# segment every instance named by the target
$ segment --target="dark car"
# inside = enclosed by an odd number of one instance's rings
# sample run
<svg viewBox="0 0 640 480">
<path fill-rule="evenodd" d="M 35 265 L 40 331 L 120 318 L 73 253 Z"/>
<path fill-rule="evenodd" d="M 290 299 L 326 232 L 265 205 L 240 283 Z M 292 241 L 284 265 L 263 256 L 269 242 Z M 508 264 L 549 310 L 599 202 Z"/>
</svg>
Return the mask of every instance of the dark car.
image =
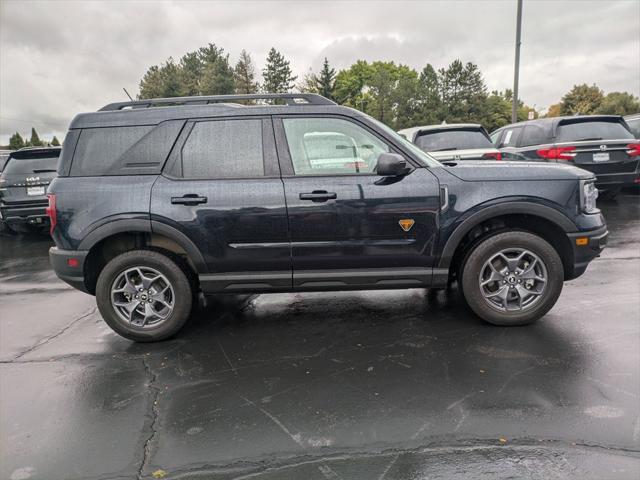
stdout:
<svg viewBox="0 0 640 480">
<path fill-rule="evenodd" d="M 592 172 L 597 176 L 596 186 L 609 197 L 613 197 L 624 187 L 637 183 L 640 176 L 640 143 L 636 140 L 622 117 L 611 115 L 592 115 L 586 116 L 556 117 L 526 121 L 502 127 L 491 134 L 492 141 L 502 152 L 505 160 L 521 160 L 572 164 Z"/>
<path fill-rule="evenodd" d="M 439 161 L 480 160 L 501 160 L 501 152 L 495 148 L 485 128 L 479 124 L 448 124 L 444 123 L 439 125 L 421 126 L 400 130 L 398 133 L 422 149 L 432 157 Z"/>
<path fill-rule="evenodd" d="M 253 293 L 406 288 L 443 288 L 457 280 L 470 307 L 483 319 L 500 326 L 532 323 L 553 307 L 565 281 L 580 276 L 604 247 L 608 233 L 604 220 L 596 205 L 595 175 L 572 166 L 552 166 L 539 163 L 461 162 L 454 166 L 444 166 L 386 126 L 367 115 L 312 94 L 275 94 L 161 99 L 109 104 L 97 112 L 78 115 L 71 123 L 59 164 L 58 176 L 49 187 L 51 226 L 55 245 L 49 255 L 57 276 L 79 289 L 94 295 L 103 318 L 119 334 L 137 341 L 161 340 L 174 334 L 187 322 L 197 293 Z M 241 105 L 235 102 L 271 98 L 287 105 Z"/>
<path fill-rule="evenodd" d="M 49 219 L 45 211 L 48 205 L 48 201 L 45 194 L 47 186 L 56 175 L 57 163 L 61 151 L 61 147 L 35 147 L 33 148 L 26 148 L 11 152 L 5 167 L 0 176 L 0 219 L 6 228 L 17 231 L 28 231 L 45 229 L 49 224 Z"/>
</svg>

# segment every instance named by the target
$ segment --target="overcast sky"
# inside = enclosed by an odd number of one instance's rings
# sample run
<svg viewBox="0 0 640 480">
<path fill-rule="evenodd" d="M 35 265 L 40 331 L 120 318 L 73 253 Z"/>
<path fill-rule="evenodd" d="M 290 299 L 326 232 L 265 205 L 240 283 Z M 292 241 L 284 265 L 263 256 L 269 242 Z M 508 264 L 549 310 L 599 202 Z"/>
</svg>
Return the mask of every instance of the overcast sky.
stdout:
<svg viewBox="0 0 640 480">
<path fill-rule="evenodd" d="M 12 132 L 28 133 L 32 124 L 43 137 L 63 136 L 69 122 L 76 113 L 95 110 L 108 102 L 124 100 L 123 86 L 134 96 L 138 91 L 138 82 L 148 67 L 212 42 L 226 50 L 234 64 L 242 48 L 248 50 L 260 70 L 271 45 L 282 52 L 291 62 L 293 70 L 302 77 L 310 68 L 318 69 L 325 55 L 336 68 L 346 67 L 357 60 L 391 60 L 421 69 L 427 62 L 442 68 L 456 58 L 478 64 L 490 90 L 511 88 L 513 79 L 516 0 L 434 1 L 272 2 L 173 1 L 30 1 L 0 0 L 0 142 L 6 144 Z M 521 63 L 521 99 L 541 110 L 554 103 L 576 83 L 595 83 L 606 91 L 628 91 L 640 97 L 640 0 L 570 0 L 564 1 L 524 0 Z"/>
</svg>

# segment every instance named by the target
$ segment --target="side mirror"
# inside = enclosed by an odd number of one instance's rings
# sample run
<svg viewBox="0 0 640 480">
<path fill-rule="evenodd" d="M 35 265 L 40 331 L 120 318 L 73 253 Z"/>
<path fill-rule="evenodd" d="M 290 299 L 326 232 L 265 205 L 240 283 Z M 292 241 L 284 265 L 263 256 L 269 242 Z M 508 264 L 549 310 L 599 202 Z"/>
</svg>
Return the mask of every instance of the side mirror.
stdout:
<svg viewBox="0 0 640 480">
<path fill-rule="evenodd" d="M 379 155 L 377 162 L 376 173 L 381 176 L 385 176 L 392 177 L 406 175 L 409 171 L 405 158 L 401 155 L 393 153 L 383 153 Z"/>
</svg>

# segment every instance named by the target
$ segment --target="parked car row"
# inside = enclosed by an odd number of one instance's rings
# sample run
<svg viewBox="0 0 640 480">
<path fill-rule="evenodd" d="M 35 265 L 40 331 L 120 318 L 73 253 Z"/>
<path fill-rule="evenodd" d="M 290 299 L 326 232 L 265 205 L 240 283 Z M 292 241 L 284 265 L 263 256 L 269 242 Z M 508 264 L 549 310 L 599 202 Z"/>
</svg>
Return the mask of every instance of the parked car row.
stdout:
<svg viewBox="0 0 640 480">
<path fill-rule="evenodd" d="M 61 151 L 61 147 L 33 147 L 10 152 L 7 156 L 5 165 L 0 176 L 0 220 L 4 229 L 22 232 L 29 232 L 35 230 L 45 230 L 49 223 L 46 211 L 48 204 L 46 189 L 56 175 L 57 163 Z"/>
<path fill-rule="evenodd" d="M 435 158 L 441 161 L 491 160 L 568 163 L 592 172 L 597 176 L 596 186 L 605 196 L 614 197 L 623 187 L 640 183 L 640 114 L 624 118 L 612 115 L 598 115 L 545 118 L 521 122 L 501 127 L 489 135 L 480 124 L 447 124 L 415 127 L 398 131 L 399 133 Z"/>
</svg>

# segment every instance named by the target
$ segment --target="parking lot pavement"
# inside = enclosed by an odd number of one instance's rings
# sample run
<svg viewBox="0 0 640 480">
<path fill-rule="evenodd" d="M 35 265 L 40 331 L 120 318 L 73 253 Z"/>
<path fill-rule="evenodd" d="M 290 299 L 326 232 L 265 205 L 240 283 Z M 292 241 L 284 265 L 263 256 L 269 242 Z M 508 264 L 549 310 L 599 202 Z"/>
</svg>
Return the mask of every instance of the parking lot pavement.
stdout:
<svg viewBox="0 0 640 480">
<path fill-rule="evenodd" d="M 93 298 L 66 287 L 49 270 L 47 259 L 48 239 L 0 236 L 0 479 L 194 478 L 325 479 L 374 478 L 639 478 L 640 470 L 640 196 L 626 195 L 603 206 L 611 231 L 610 245 L 584 276 L 567 284 L 556 307 L 536 325 L 517 328 L 492 327 L 476 319 L 453 292 L 417 290 L 273 295 L 210 299 L 176 339 L 158 344 L 134 344 L 112 333 L 95 310 Z"/>
</svg>

